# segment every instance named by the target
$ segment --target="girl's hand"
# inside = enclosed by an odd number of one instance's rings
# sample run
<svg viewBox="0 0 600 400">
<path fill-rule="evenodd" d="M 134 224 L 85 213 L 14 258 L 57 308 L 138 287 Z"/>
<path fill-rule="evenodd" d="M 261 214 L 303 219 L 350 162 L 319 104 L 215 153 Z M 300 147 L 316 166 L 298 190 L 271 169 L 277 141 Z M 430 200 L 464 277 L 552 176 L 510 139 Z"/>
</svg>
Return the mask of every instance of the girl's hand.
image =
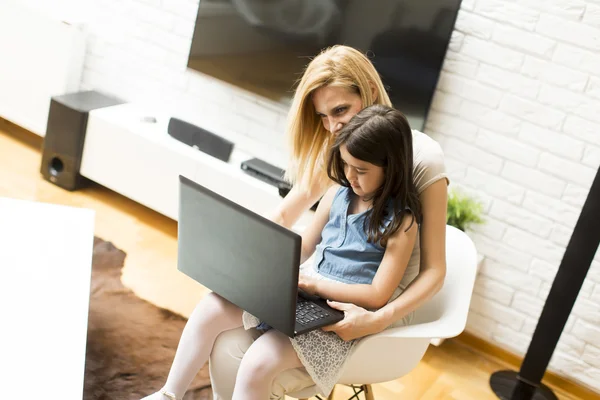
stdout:
<svg viewBox="0 0 600 400">
<path fill-rule="evenodd" d="M 379 332 L 385 328 L 374 312 L 369 311 L 361 307 L 348 303 L 343 303 L 332 301 L 328 301 L 329 306 L 345 313 L 344 319 L 332 325 L 321 328 L 325 331 L 334 331 L 343 341 L 348 341 Z"/>
<path fill-rule="evenodd" d="M 314 278 L 307 275 L 301 274 L 300 273 L 299 280 L 299 285 L 298 283 L 299 288 L 303 290 L 305 292 L 310 295 L 317 295 L 317 279 Z"/>
</svg>

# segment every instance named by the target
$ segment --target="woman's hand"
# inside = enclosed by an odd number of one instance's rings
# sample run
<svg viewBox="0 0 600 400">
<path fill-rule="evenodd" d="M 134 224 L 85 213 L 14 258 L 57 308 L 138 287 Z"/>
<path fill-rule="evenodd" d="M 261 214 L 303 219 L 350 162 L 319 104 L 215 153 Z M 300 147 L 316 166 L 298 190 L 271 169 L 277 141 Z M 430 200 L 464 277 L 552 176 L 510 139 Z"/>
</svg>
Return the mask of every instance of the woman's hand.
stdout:
<svg viewBox="0 0 600 400">
<path fill-rule="evenodd" d="M 328 305 L 333 308 L 345 313 L 344 319 L 335 324 L 324 327 L 323 330 L 335 332 L 342 340 L 347 341 L 359 338 L 382 331 L 385 327 L 385 325 L 380 317 L 374 312 L 369 311 L 361 307 L 348 303 L 343 303 L 332 301 L 328 301 Z"/>
<path fill-rule="evenodd" d="M 310 295 L 318 295 L 317 290 L 318 290 L 317 286 L 318 280 L 313 277 L 304 274 L 300 274 L 299 278 L 299 282 L 298 284 L 299 288 L 305 292 Z"/>
</svg>

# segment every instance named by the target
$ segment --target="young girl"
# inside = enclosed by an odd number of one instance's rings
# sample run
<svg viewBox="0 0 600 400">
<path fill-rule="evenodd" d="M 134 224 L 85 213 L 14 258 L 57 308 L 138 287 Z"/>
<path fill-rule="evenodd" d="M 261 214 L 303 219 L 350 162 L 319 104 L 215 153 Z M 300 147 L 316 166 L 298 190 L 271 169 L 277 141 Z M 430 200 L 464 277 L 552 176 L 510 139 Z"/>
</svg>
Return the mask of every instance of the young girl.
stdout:
<svg viewBox="0 0 600 400">
<path fill-rule="evenodd" d="M 398 296 L 418 273 L 417 267 L 407 271 L 412 251 L 417 241 L 418 225 L 420 218 L 420 204 L 413 180 L 412 132 L 405 117 L 398 111 L 386 106 L 374 105 L 363 110 L 353 117 L 335 139 L 328 156 L 327 171 L 330 178 L 339 185 L 328 190 L 319 205 L 312 223 L 302 235 L 301 262 L 305 261 L 316 251 L 314 265 L 301 271 L 299 287 L 309 293 L 332 300 L 350 303 L 369 309 L 378 309 Z M 355 342 L 342 340 L 335 333 L 316 330 L 292 339 L 271 329 L 254 342 L 242 360 L 236 381 L 233 398 L 263 400 L 269 398 L 270 385 L 257 385 L 258 382 L 268 382 L 285 369 L 304 366 L 323 394 L 328 395 L 337 381 L 345 361 Z M 203 365 L 206 361 L 216 338 L 221 332 L 242 326 L 249 330 L 261 324 L 256 318 L 230 303 L 215 310 L 215 303 L 208 298 L 193 312 L 205 314 L 193 320 L 202 322 L 194 325 L 187 324 L 185 329 L 197 329 L 194 343 L 186 343 L 186 349 L 197 349 L 195 354 L 177 353 L 176 357 L 188 357 Z M 186 390 L 170 386 L 168 379 L 163 390 L 145 399 L 180 399 Z M 170 375 L 175 374 L 181 382 L 180 372 L 172 370 Z M 410 322 L 410 315 L 401 322 Z"/>
</svg>

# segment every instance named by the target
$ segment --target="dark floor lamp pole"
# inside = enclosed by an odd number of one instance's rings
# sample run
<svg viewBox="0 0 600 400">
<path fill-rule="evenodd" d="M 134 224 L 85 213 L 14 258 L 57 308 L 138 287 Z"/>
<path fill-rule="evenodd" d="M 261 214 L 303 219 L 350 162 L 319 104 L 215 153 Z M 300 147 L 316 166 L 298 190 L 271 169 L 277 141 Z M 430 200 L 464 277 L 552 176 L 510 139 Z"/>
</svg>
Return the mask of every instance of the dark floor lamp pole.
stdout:
<svg viewBox="0 0 600 400">
<path fill-rule="evenodd" d="M 553 392 L 540 382 L 543 376 L 572 309 L 598 247 L 600 243 L 600 168 L 594 180 L 575 227 L 548 296 L 519 372 L 509 371 L 501 371 L 493 373 L 490 379 L 490 384 L 494 392 L 500 399 L 511 400 L 538 400 L 557 399 Z"/>
</svg>

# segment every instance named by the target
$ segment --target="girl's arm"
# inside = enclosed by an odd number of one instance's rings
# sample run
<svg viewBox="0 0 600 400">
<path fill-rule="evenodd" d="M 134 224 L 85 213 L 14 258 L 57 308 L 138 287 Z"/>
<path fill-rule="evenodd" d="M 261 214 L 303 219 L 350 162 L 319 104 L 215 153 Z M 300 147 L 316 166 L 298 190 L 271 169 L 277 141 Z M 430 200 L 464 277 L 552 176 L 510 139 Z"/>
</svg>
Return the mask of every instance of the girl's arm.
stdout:
<svg viewBox="0 0 600 400">
<path fill-rule="evenodd" d="M 323 187 L 317 183 L 315 183 L 307 190 L 300 189 L 300 186 L 294 186 L 279 205 L 277 209 L 268 217 L 273 221 L 287 228 L 291 228 L 295 224 L 302 214 L 306 211 L 322 197 L 326 191 L 328 187 Z"/>
<path fill-rule="evenodd" d="M 353 304 L 370 309 L 376 309 L 384 306 L 389 300 L 400 283 L 404 274 L 414 247 L 418 230 L 412 214 L 404 215 L 402 223 L 399 228 L 388 240 L 382 261 L 371 284 L 349 284 L 319 280 L 312 281 L 313 288 L 306 288 L 306 292 L 315 292 L 320 297 Z"/>
<path fill-rule="evenodd" d="M 322 232 L 329 219 L 330 209 L 335 195 L 339 187 L 336 185 L 328 190 L 319 203 L 313 219 L 302 235 L 302 242 L 301 263 L 304 263 L 314 252 L 317 245 L 320 241 Z"/>
<path fill-rule="evenodd" d="M 446 269 L 445 249 L 447 198 L 447 182 L 442 179 L 429 186 L 420 196 L 423 214 L 423 221 L 421 227 L 420 246 L 421 250 L 420 271 L 418 275 L 404 292 L 396 299 L 374 313 L 352 304 L 330 302 L 330 306 L 345 312 L 345 318 L 338 323 L 324 328 L 324 330 L 336 332 L 343 340 L 350 340 L 379 332 L 418 308 L 435 295 L 441 288 L 445 279 Z"/>
</svg>

